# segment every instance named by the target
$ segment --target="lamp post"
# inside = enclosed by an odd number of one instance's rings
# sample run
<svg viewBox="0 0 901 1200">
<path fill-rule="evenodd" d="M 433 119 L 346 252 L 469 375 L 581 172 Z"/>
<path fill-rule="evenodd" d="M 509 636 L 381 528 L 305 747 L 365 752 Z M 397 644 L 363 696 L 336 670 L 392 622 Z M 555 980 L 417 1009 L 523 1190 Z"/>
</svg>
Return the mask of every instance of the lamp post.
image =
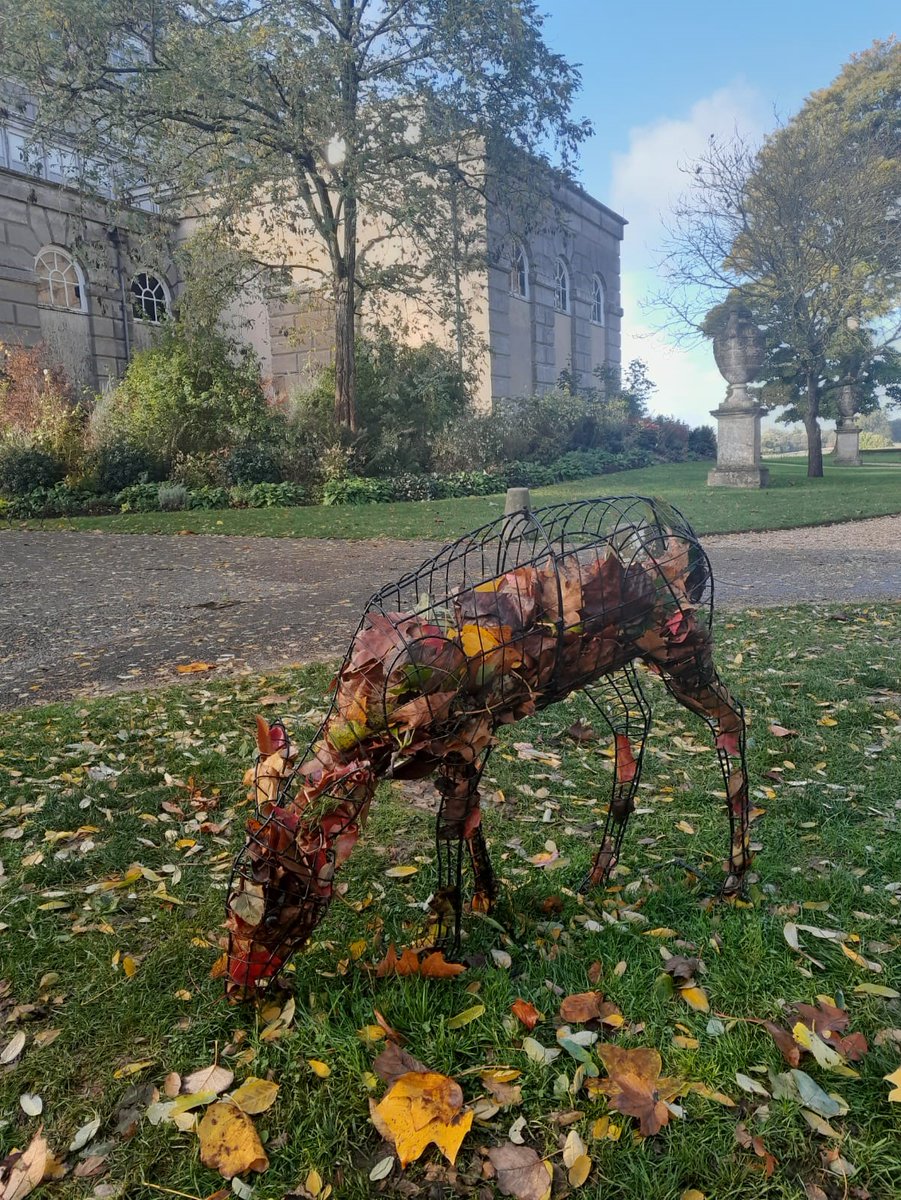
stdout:
<svg viewBox="0 0 901 1200">
<path fill-rule="evenodd" d="M 713 352 L 718 369 L 729 385 L 726 397 L 721 405 L 710 414 L 717 419 L 717 465 L 708 475 L 708 485 L 716 487 L 759 488 L 768 486 L 769 470 L 761 466 L 761 417 L 764 409 L 749 392 L 747 386 L 759 373 L 765 359 L 765 345 L 763 335 L 747 309 L 737 306 L 732 308 L 723 326 L 713 339 Z"/>
</svg>

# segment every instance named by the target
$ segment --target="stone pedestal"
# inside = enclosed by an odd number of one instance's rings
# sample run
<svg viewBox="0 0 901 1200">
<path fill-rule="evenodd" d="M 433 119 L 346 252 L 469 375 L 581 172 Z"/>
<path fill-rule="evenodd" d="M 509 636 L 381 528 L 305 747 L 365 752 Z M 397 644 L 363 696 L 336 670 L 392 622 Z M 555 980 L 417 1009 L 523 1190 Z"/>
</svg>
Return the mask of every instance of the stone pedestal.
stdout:
<svg viewBox="0 0 901 1200">
<path fill-rule="evenodd" d="M 748 390 L 747 384 L 756 377 L 765 359 L 765 345 L 762 333 L 753 320 L 750 312 L 742 306 L 733 306 L 713 338 L 713 350 L 718 369 L 728 383 L 727 395 L 722 405 L 710 414 L 717 419 L 717 465 L 708 475 L 708 486 L 743 488 L 763 488 L 769 483 L 769 471 L 761 466 L 761 417 L 764 410 Z"/>
<path fill-rule="evenodd" d="M 731 398 L 710 414 L 717 419 L 717 465 L 708 475 L 708 486 L 744 488 L 762 488 L 769 484 L 769 470 L 761 465 L 761 417 L 764 410 L 745 394 L 740 404 L 731 404 Z"/>
<path fill-rule="evenodd" d="M 860 434 L 860 428 L 853 422 L 837 426 L 834 461 L 836 465 L 851 466 L 862 466 L 859 444 Z"/>
</svg>

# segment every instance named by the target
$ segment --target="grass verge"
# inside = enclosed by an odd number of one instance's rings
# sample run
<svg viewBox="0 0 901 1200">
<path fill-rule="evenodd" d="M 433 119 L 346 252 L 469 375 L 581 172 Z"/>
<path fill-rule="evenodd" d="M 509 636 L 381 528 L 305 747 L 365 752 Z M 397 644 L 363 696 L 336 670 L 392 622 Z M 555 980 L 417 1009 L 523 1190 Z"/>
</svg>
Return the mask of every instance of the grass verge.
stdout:
<svg viewBox="0 0 901 1200">
<path fill-rule="evenodd" d="M 771 487 L 758 491 L 707 489 L 708 463 L 668 464 L 534 490 L 534 506 L 581 498 L 619 494 L 643 494 L 663 497 L 683 510 L 699 533 L 712 533 L 787 528 L 901 513 L 901 481 L 896 467 L 873 465 L 866 470 L 828 466 L 823 479 L 808 480 L 803 460 L 770 463 Z M 313 507 L 159 513 L 132 513 L 106 517 L 65 519 L 26 523 L 31 528 L 97 530 L 122 533 L 181 533 L 357 539 L 382 537 L 449 540 L 503 514 L 503 496 L 428 502 L 402 502 L 351 507 Z"/>
<path fill-rule="evenodd" d="M 563 731 L 590 710 L 578 697 L 504 733 L 485 785 L 486 830 L 505 891 L 496 922 L 468 918 L 468 971 L 454 980 L 376 979 L 370 967 L 390 941 L 407 946 L 420 934 L 434 855 L 430 789 L 383 786 L 366 835 L 343 873 L 348 888 L 295 968 L 296 1017 L 279 1039 L 264 1039 L 265 1014 L 223 1004 L 220 983 L 211 978 L 229 864 L 247 811 L 240 776 L 251 755 L 250 725 L 256 711 L 282 712 L 294 729 L 311 733 L 329 676 L 322 669 L 37 709 L 16 714 L 0 736 L 0 921 L 3 925 L 0 1048 L 20 1029 L 28 1036 L 23 1054 L 0 1072 L 0 1147 L 23 1146 L 42 1119 L 52 1148 L 64 1152 L 77 1129 L 97 1114 L 101 1121 L 95 1144 L 66 1157 L 74 1166 L 93 1154 L 97 1176 L 60 1181 L 48 1194 L 68 1200 L 106 1184 L 100 1195 L 209 1197 L 225 1184 L 200 1163 L 195 1136 L 145 1118 L 149 1087 L 219 1060 L 242 1077 L 271 1075 L 281 1088 L 276 1105 L 257 1120 L 272 1165 L 253 1187 L 257 1200 L 280 1200 L 316 1169 L 338 1198 L 496 1194 L 483 1178 L 481 1148 L 503 1142 L 514 1119 L 526 1117 L 525 1140 L 559 1167 L 561 1138 L 574 1126 L 587 1141 L 593 1171 L 579 1194 L 614 1200 L 676 1200 L 693 1187 L 712 1200 L 803 1200 L 804 1196 L 889 1198 L 901 1194 L 900 1105 L 890 1103 L 884 1076 L 900 1065 L 901 1001 L 856 991 L 862 983 L 899 987 L 901 707 L 897 669 L 901 605 L 752 612 L 719 625 L 719 656 L 726 677 L 751 710 L 750 761 L 754 799 L 765 811 L 754 831 L 762 846 L 750 907 L 706 906 L 704 888 L 671 861 L 681 857 L 717 878 L 727 835 L 717 774 L 704 729 L 649 681 L 656 714 L 639 806 L 613 886 L 585 901 L 570 890 L 587 864 L 610 779 L 605 743 L 574 745 Z M 548 1068 L 527 1059 L 509 1005 L 521 996 L 546 1014 L 533 1036 L 553 1047 L 558 994 L 582 992 L 595 961 L 602 963 L 601 988 L 626 1017 L 619 1044 L 658 1048 L 667 1073 L 700 1082 L 732 1099 L 731 1108 L 694 1093 L 684 1101 L 684 1116 L 650 1139 L 634 1138 L 632 1120 L 612 1113 L 619 1140 L 590 1136 L 604 1103 L 571 1090 L 576 1063 L 564 1053 Z M 384 1090 L 368 1073 L 379 1046 L 360 1039 L 376 1008 L 407 1038 L 406 1048 L 431 1068 L 459 1078 L 469 1103 L 483 1090 L 473 1068 L 499 1064 L 522 1070 L 522 1103 L 473 1126 L 452 1173 L 435 1153 L 376 1184 L 367 1175 L 387 1151 L 368 1119 L 368 1098 Z M 780 1001 L 813 1001 L 817 993 L 832 996 L 871 1044 L 855 1078 L 839 1076 L 805 1059 L 804 1070 L 850 1106 L 825 1137 L 813 1133 L 794 1102 L 748 1094 L 736 1080 L 737 1072 L 763 1085 L 785 1065 L 764 1029 L 730 1017 L 778 1018 Z M 724 1015 L 719 1028 L 660 985 L 661 948 L 702 957 L 711 1010 Z M 786 922 L 839 931 L 878 973 L 847 958 L 838 942 L 801 931 L 802 955 L 785 942 Z M 775 1169 L 735 1140 L 739 1123 L 761 1138 Z M 559 766 L 523 761 L 514 744 L 526 741 L 562 760 Z M 137 862 L 144 874 L 125 886 L 97 887 Z M 528 862 L 550 839 L 561 854 L 549 868 Z M 26 1117 L 18 1100 L 25 1091 L 42 1097 L 42 1117 Z M 485 1013 L 458 1030 L 448 1020 L 478 1002 Z M 827 1169 L 834 1150 L 856 1171 L 849 1181 Z M 419 868 L 409 879 L 385 875 L 394 864 Z M 511 967 L 495 966 L 491 949 L 507 951 Z M 314 1075 L 309 1058 L 328 1064 L 328 1079 Z M 776 737 L 773 722 L 798 733 Z"/>
</svg>

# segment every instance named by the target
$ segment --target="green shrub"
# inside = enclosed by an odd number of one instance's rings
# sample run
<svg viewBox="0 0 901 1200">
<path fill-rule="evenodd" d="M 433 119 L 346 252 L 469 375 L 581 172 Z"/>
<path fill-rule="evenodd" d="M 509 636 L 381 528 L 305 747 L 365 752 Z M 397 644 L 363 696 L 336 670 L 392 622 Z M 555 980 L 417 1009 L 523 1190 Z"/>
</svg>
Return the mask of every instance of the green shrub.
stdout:
<svg viewBox="0 0 901 1200">
<path fill-rule="evenodd" d="M 393 499 L 393 491 L 388 481 L 356 477 L 329 480 L 325 485 L 322 494 L 322 503 L 327 506 L 354 505 L 389 501 Z"/>
<path fill-rule="evenodd" d="M 688 439 L 688 451 L 696 460 L 705 460 L 716 459 L 717 453 L 717 446 L 716 435 L 712 426 L 706 425 L 691 429 Z"/>
<path fill-rule="evenodd" d="M 883 434 L 864 430 L 860 432 L 859 441 L 859 449 L 864 450 L 893 449 L 893 443 L 891 439 Z"/>
<path fill-rule="evenodd" d="M 225 336 L 208 332 L 201 338 L 192 338 L 175 321 L 165 325 L 155 346 L 134 354 L 124 377 L 107 403 L 105 421 L 126 439 L 152 453 L 159 454 L 168 468 L 178 452 L 192 455 L 264 436 L 274 420 L 261 385 L 258 364 L 252 353 Z"/>
<path fill-rule="evenodd" d="M 223 465 L 225 479 L 229 485 L 256 484 L 276 484 L 281 481 L 282 475 L 279 459 L 275 449 L 272 445 L 264 442 L 245 442 L 231 448 L 225 456 Z"/>
<path fill-rule="evenodd" d="M 177 483 L 161 483 L 156 497 L 160 511 L 182 511 L 188 506 L 188 492 L 184 485 Z"/>
<path fill-rule="evenodd" d="M 230 493 L 227 488 L 220 486 L 205 486 L 192 489 L 188 493 L 185 507 L 192 509 L 213 510 L 226 508 L 230 506 Z"/>
<path fill-rule="evenodd" d="M 306 492 L 303 488 L 296 484 L 286 482 L 278 483 L 261 482 L 250 486 L 247 490 L 248 495 L 247 507 L 257 508 L 270 507 L 290 507 L 304 505 L 307 500 Z"/>
<path fill-rule="evenodd" d="M 146 482 L 160 476 L 161 470 L 158 459 L 145 448 L 135 445 L 122 438 L 117 438 L 98 445 L 91 457 L 90 467 L 98 490 L 102 493 L 117 492 L 136 483 Z"/>
<path fill-rule="evenodd" d="M 78 488 L 71 488 L 62 483 L 58 483 L 52 487 L 35 489 L 26 494 L 14 497 L 4 503 L 6 516 L 10 519 L 28 519 L 83 515 L 104 515 L 116 511 L 116 499 L 112 494 L 101 495 Z"/>
<path fill-rule="evenodd" d="M 182 451 L 176 453 L 169 471 L 169 479 L 184 486 L 190 490 L 224 486 L 226 482 L 225 462 L 228 451 L 224 448 L 216 450 L 187 453 Z"/>
<path fill-rule="evenodd" d="M 62 479 L 65 472 L 64 464 L 53 454 L 35 445 L 9 443 L 0 447 L 0 494 L 8 496 L 22 496 L 41 488 L 49 488 Z"/>
<path fill-rule="evenodd" d="M 150 512 L 159 511 L 159 485 L 155 483 L 138 483 L 122 489 L 116 496 L 115 500 L 121 512 Z"/>
</svg>

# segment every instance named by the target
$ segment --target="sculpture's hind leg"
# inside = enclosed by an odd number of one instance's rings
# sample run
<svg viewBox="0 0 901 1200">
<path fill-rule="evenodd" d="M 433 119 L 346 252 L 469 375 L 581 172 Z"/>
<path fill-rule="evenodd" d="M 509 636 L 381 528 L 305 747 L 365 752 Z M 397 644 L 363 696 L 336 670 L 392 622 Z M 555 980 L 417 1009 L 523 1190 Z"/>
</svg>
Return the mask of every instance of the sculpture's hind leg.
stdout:
<svg viewBox="0 0 901 1200">
<path fill-rule="evenodd" d="M 702 718 L 713 733 L 720 767 L 725 781 L 730 829 L 730 848 L 723 891 L 732 895 L 742 889 L 744 875 L 751 863 L 749 783 L 746 760 L 746 725 L 743 707 L 720 679 L 713 664 L 710 631 L 690 614 L 685 614 L 682 634 L 678 643 L 670 646 L 666 659 L 656 659 L 656 663 L 670 692 L 679 703 Z"/>
<path fill-rule="evenodd" d="M 437 918 L 436 943 L 445 943 L 451 931 L 453 949 L 459 948 L 463 897 L 462 888 L 464 853 L 468 853 L 473 873 L 473 910 L 489 912 L 497 896 L 497 885 L 481 825 L 480 796 L 478 786 L 490 753 L 489 747 L 473 762 L 467 762 L 459 755 L 449 755 L 441 764 L 437 771 L 436 786 L 441 798 L 437 822 L 438 883 L 433 901 L 433 908 Z"/>
<path fill-rule="evenodd" d="M 628 820 L 635 806 L 634 799 L 639 783 L 645 743 L 650 728 L 651 716 L 650 706 L 642 690 L 633 664 L 628 664 L 617 677 L 607 676 L 585 687 L 585 693 L 615 737 L 615 763 L 613 788 L 599 847 L 591 869 L 582 882 L 580 891 L 604 883 L 618 859 Z"/>
</svg>

